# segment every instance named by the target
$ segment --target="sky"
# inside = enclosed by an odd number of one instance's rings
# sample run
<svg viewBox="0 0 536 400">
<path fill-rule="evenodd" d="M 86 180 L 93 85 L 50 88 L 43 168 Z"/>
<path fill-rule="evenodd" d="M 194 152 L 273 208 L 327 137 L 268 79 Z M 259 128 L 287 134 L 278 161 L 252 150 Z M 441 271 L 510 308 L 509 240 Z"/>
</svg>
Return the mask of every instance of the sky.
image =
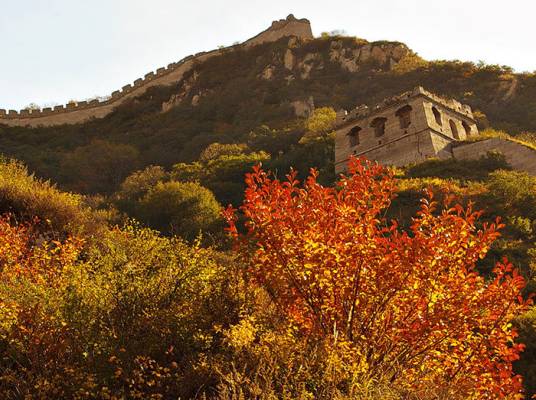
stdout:
<svg viewBox="0 0 536 400">
<path fill-rule="evenodd" d="M 0 48 L 0 109 L 21 109 L 33 102 L 43 106 L 107 95 L 151 71 L 189 55 L 246 40 L 267 28 L 273 20 L 282 19 L 292 12 L 298 18 L 309 18 L 315 37 L 326 31 L 343 30 L 346 34 L 370 40 L 390 40 L 403 42 L 425 59 L 454 59 L 512 66 L 517 72 L 536 71 L 535 28 L 536 2 L 532 0 L 444 0 L 340 0 L 336 1 L 288 0 L 258 1 L 254 0 L 23 0 L 0 0 L 0 35 L 3 39 Z"/>
</svg>

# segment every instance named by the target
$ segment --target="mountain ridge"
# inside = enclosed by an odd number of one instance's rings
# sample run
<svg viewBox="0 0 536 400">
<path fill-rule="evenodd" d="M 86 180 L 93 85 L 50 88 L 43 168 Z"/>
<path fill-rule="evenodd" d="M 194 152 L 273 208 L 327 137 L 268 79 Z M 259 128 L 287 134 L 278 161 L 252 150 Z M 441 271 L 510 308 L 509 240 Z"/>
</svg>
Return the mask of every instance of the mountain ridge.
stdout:
<svg viewBox="0 0 536 400">
<path fill-rule="evenodd" d="M 103 118 L 124 102 L 141 95 L 153 86 L 170 85 L 181 80 L 183 75 L 195 65 L 210 58 L 238 48 L 246 48 L 268 42 L 276 41 L 283 37 L 292 36 L 304 39 L 313 39 L 310 23 L 307 19 L 297 19 L 291 14 L 285 19 L 273 21 L 270 27 L 242 43 L 205 52 L 201 52 L 187 56 L 179 61 L 145 74 L 143 78 L 136 79 L 133 84 L 128 84 L 115 91 L 103 101 L 97 100 L 73 102 L 63 105 L 38 109 L 25 109 L 20 111 L 0 109 L 0 124 L 11 126 L 47 126 L 82 123 L 92 118 Z"/>
</svg>

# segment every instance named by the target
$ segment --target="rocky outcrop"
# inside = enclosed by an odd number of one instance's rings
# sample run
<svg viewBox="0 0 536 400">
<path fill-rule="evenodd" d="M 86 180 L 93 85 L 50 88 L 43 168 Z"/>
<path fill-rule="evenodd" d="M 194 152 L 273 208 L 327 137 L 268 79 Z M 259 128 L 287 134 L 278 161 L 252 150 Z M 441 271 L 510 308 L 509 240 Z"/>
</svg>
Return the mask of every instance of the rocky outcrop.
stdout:
<svg viewBox="0 0 536 400">
<path fill-rule="evenodd" d="M 516 95 L 519 85 L 519 79 L 515 76 L 508 76 L 503 78 L 503 79 L 499 85 L 500 101 L 504 102 L 508 102 Z M 497 98 L 496 103 L 498 99 Z"/>
<path fill-rule="evenodd" d="M 407 55 L 411 50 L 401 43 L 384 43 L 378 44 L 370 43 L 357 48 L 351 48 L 345 47 L 343 41 L 332 41 L 329 55 L 330 61 L 339 63 L 341 67 L 350 72 L 357 72 L 363 64 L 372 62 L 384 67 L 391 69 Z"/>
<path fill-rule="evenodd" d="M 284 59 L 284 65 L 287 70 L 292 70 L 294 67 L 295 62 L 295 58 L 291 49 L 290 48 L 285 52 Z"/>
<path fill-rule="evenodd" d="M 275 66 L 271 65 L 268 65 L 263 71 L 261 75 L 260 76 L 261 79 L 265 80 L 269 80 L 273 79 L 275 70 Z"/>
<path fill-rule="evenodd" d="M 320 53 L 308 53 L 302 60 L 296 63 L 296 68 L 299 72 L 301 79 L 305 80 L 310 78 L 311 71 L 314 69 L 320 69 L 324 68 L 323 58 Z"/>
<path fill-rule="evenodd" d="M 162 112 L 166 112 L 178 105 L 182 103 L 185 99 L 191 95 L 191 91 L 195 84 L 199 76 L 196 70 L 194 73 L 188 78 L 181 81 L 179 85 L 179 93 L 172 95 L 168 101 L 162 104 Z M 195 101 L 197 105 L 199 98 L 196 100 L 192 100 L 192 106 Z"/>
<path fill-rule="evenodd" d="M 306 118 L 310 116 L 314 110 L 315 106 L 314 105 L 314 100 L 312 96 L 311 96 L 306 100 L 298 100 L 291 102 L 291 106 L 293 107 L 295 115 L 300 118 Z"/>
</svg>

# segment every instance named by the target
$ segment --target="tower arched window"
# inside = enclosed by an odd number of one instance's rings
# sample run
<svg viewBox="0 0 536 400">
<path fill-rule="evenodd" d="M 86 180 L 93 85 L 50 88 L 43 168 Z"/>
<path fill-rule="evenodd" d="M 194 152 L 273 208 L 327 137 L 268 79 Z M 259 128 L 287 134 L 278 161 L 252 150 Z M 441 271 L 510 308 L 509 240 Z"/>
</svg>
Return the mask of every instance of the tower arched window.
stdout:
<svg viewBox="0 0 536 400">
<path fill-rule="evenodd" d="M 384 135 L 385 133 L 385 126 L 387 119 L 383 117 L 377 117 L 371 122 L 370 126 L 374 129 L 375 135 L 376 137 L 380 137 Z"/>
<path fill-rule="evenodd" d="M 399 119 L 400 127 L 401 129 L 405 129 L 409 127 L 411 123 L 411 115 L 412 107 L 409 105 L 405 105 L 405 106 L 397 110 L 395 114 Z"/>
<path fill-rule="evenodd" d="M 436 123 L 441 126 L 442 126 L 442 120 L 440 111 L 434 106 L 433 108 L 432 106 L 432 110 Z"/>
<path fill-rule="evenodd" d="M 471 135 L 471 128 L 467 122 L 463 121 L 462 124 L 463 127 L 465 132 L 466 136 L 467 137 Z"/>
<path fill-rule="evenodd" d="M 451 119 L 450 121 L 449 119 L 449 123 L 452 134 L 455 139 L 459 140 L 460 138 L 457 126 L 455 122 Z"/>
<path fill-rule="evenodd" d="M 352 147 L 356 146 L 360 144 L 360 141 L 359 134 L 362 129 L 362 128 L 358 126 L 354 126 L 347 134 L 347 135 L 349 142 L 349 146 Z"/>
</svg>

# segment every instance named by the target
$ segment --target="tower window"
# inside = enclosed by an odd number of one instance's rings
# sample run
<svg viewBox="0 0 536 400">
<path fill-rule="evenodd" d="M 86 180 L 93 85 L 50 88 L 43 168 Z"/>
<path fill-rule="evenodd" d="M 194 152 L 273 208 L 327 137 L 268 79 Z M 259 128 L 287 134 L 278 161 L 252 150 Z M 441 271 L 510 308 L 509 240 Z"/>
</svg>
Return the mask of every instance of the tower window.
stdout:
<svg viewBox="0 0 536 400">
<path fill-rule="evenodd" d="M 467 122 L 463 121 L 462 124 L 463 127 L 465 132 L 466 136 L 467 137 L 471 135 L 471 128 Z"/>
<path fill-rule="evenodd" d="M 358 126 L 354 126 L 347 134 L 349 141 L 349 146 L 352 147 L 356 146 L 360 144 L 360 141 L 359 134 L 362 129 L 362 128 Z"/>
<path fill-rule="evenodd" d="M 400 127 L 401 129 L 405 129 L 409 127 L 411 123 L 411 114 L 412 108 L 409 104 L 405 106 L 396 111 L 395 115 L 399 118 Z"/>
<path fill-rule="evenodd" d="M 435 120 L 438 125 L 442 126 L 442 121 L 441 114 L 437 108 L 436 107 L 432 107 L 432 111 L 434 115 Z"/>
<path fill-rule="evenodd" d="M 370 127 L 374 128 L 375 134 L 376 137 L 380 137 L 384 135 L 385 133 L 385 126 L 387 119 L 382 117 L 377 117 L 371 122 Z"/>
<path fill-rule="evenodd" d="M 459 140 L 460 138 L 459 134 L 458 129 L 455 122 L 453 120 L 449 120 L 449 123 L 452 134 L 455 139 Z"/>
</svg>

